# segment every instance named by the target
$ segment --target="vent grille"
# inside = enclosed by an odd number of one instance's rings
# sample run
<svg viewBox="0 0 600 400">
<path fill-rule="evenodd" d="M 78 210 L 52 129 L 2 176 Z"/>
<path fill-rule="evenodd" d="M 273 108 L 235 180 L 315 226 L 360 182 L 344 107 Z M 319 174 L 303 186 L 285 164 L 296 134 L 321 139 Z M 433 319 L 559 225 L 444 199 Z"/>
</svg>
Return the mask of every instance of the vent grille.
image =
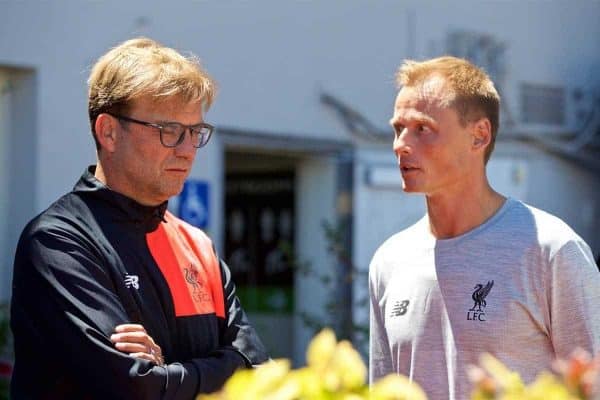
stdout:
<svg viewBox="0 0 600 400">
<path fill-rule="evenodd" d="M 533 123 L 559 125 L 565 125 L 565 92 L 564 88 L 532 84 L 521 84 L 521 114 L 523 123 Z"/>
</svg>

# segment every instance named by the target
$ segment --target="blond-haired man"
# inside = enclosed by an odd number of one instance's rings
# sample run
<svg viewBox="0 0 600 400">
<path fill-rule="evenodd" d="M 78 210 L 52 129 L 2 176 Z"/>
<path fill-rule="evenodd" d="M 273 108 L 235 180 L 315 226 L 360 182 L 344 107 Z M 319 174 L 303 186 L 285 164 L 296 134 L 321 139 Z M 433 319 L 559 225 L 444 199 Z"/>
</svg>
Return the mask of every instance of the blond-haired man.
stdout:
<svg viewBox="0 0 600 400">
<path fill-rule="evenodd" d="M 594 353 L 600 350 L 600 277 L 589 248 L 566 224 L 554 216 L 498 193 L 488 183 L 485 166 L 492 152 L 499 124 L 499 96 L 490 78 L 481 70 L 467 61 L 452 57 L 442 57 L 421 62 L 407 61 L 399 68 L 398 81 L 400 87 L 391 121 L 395 136 L 393 144 L 405 192 L 424 194 L 428 213 L 416 224 L 388 239 L 376 252 L 370 265 L 369 284 L 371 305 L 370 380 L 374 381 L 389 373 L 405 374 L 422 386 L 432 400 L 469 398 L 470 386 L 465 372 L 469 364 L 476 364 L 481 353 L 490 352 L 530 382 L 541 370 L 549 369 L 555 357 L 567 357 L 577 346 Z"/>
<path fill-rule="evenodd" d="M 193 399 L 197 394 L 216 390 L 237 369 L 260 363 L 267 359 L 263 346 L 240 306 L 228 268 L 217 256 L 210 240 L 201 230 L 187 224 L 167 211 L 167 200 L 181 191 L 198 149 L 207 144 L 214 128 L 204 121 L 204 114 L 213 100 L 214 84 L 195 58 L 187 57 L 150 39 L 140 38 L 124 42 L 101 57 L 93 68 L 89 80 L 89 117 L 97 151 L 97 165 L 88 168 L 73 189 L 32 220 L 23 231 L 15 256 L 11 322 L 15 338 L 15 366 L 11 384 L 12 399 L 48 398 L 73 399 L 93 398 L 106 399 Z"/>
</svg>

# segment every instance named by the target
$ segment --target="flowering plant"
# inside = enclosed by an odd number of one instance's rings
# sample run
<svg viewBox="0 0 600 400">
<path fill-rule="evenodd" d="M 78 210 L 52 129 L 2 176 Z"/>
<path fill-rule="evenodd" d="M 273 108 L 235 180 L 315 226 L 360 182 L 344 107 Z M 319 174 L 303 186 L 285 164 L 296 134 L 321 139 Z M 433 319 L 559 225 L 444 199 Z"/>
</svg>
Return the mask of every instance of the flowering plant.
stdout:
<svg viewBox="0 0 600 400">
<path fill-rule="evenodd" d="M 359 354 L 348 341 L 337 342 L 334 333 L 328 329 L 323 329 L 310 343 L 307 350 L 307 366 L 296 370 L 290 370 L 290 361 L 283 359 L 274 360 L 254 369 L 238 371 L 228 380 L 220 391 L 214 394 L 198 396 L 197 400 L 371 400 L 427 400 L 425 392 L 405 376 L 390 374 L 369 387 L 366 383 L 367 370 Z M 482 354 L 481 365 L 471 367 L 469 374 L 473 384 L 472 400 L 600 400 L 600 354 L 594 359 L 584 352 L 577 350 L 570 359 L 557 362 L 555 366 L 556 374 L 545 372 L 539 375 L 535 381 L 528 385 L 523 382 L 518 373 L 512 371 L 490 354 Z"/>
<path fill-rule="evenodd" d="M 370 399 L 375 400 L 426 400 L 425 394 L 419 386 L 410 382 L 405 376 L 391 375 L 379 381 L 369 389 L 366 383 L 367 370 L 359 354 L 348 341 L 337 342 L 334 333 L 328 329 L 323 329 L 311 342 L 307 350 L 307 366 L 297 370 L 290 370 L 290 361 L 283 359 L 275 360 L 252 370 L 239 370 L 226 383 L 220 392 L 210 395 L 199 396 L 197 400 L 294 400 L 298 399 L 323 400 L 335 399 L 352 400 Z"/>
<path fill-rule="evenodd" d="M 470 377 L 474 384 L 474 389 L 472 395 L 472 400 L 582 400 L 600 400 L 600 353 L 594 358 L 580 349 L 575 351 L 568 360 L 558 360 L 554 366 L 555 373 L 543 372 L 530 385 L 525 385 L 517 373 L 510 370 L 498 360 L 489 354 L 483 354 L 480 361 L 481 367 L 474 367 L 469 371 Z"/>
</svg>

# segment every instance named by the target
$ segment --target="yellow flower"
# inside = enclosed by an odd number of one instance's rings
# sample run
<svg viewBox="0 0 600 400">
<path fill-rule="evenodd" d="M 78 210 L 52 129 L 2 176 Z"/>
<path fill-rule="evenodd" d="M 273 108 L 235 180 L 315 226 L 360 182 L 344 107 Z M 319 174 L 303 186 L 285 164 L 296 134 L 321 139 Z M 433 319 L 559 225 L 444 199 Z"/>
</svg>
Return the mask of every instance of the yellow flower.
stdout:
<svg viewBox="0 0 600 400">
<path fill-rule="evenodd" d="M 314 369 L 320 373 L 325 371 L 336 349 L 336 338 L 334 332 L 330 329 L 326 328 L 314 337 L 310 343 L 307 350 L 307 363 L 309 367 Z"/>
<path fill-rule="evenodd" d="M 406 376 L 391 374 L 381 379 L 371 386 L 371 390 L 368 397 L 371 400 L 426 400 L 427 397 L 424 391 L 416 384 L 410 381 Z"/>
<path fill-rule="evenodd" d="M 283 396 L 287 393 L 295 393 L 292 385 L 285 385 L 284 381 L 290 369 L 290 364 L 288 360 L 281 359 L 268 362 L 253 370 L 241 370 L 235 373 L 226 383 L 223 389 L 224 399 L 238 399 L 243 400 L 266 399 L 270 395 L 277 394 L 277 397 L 270 397 L 274 400 L 294 399 L 294 395 Z"/>
<path fill-rule="evenodd" d="M 345 389 L 352 390 L 356 390 L 364 386 L 367 372 L 366 368 L 359 353 L 353 348 L 350 342 L 346 341 L 341 341 L 336 347 L 329 366 L 329 370 L 337 375 L 340 386 Z"/>
<path fill-rule="evenodd" d="M 308 368 L 303 368 L 290 372 L 290 379 L 297 385 L 299 392 L 298 399 L 319 399 L 324 393 L 322 377 L 313 370 Z"/>
<path fill-rule="evenodd" d="M 526 394 L 526 399 L 531 400 L 577 400 L 577 397 L 573 396 L 565 385 L 564 385 L 554 376 L 548 373 L 541 373 L 536 380 L 527 387 Z"/>
<path fill-rule="evenodd" d="M 500 361 L 489 353 L 485 353 L 481 355 L 480 360 L 481 364 L 484 368 L 504 391 L 522 391 L 525 386 L 519 374 L 510 370 Z"/>
<path fill-rule="evenodd" d="M 403 377 L 395 375 L 384 379 L 374 387 L 374 391 L 370 392 L 365 382 L 367 370 L 359 354 L 348 341 L 337 342 L 333 331 L 325 329 L 312 340 L 307 350 L 307 367 L 290 371 L 290 362 L 286 360 L 276 360 L 252 370 L 241 370 L 236 372 L 226 383 L 222 390 L 216 394 L 199 396 L 197 400 L 363 400 L 370 399 L 393 400 L 426 400 L 423 391 Z"/>
</svg>

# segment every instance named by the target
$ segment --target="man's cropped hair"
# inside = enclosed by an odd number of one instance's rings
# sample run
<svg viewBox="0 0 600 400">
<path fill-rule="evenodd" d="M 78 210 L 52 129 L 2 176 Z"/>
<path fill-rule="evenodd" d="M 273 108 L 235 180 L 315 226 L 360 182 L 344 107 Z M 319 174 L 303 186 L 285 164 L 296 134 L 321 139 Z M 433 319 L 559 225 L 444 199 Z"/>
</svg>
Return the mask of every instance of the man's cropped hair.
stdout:
<svg viewBox="0 0 600 400">
<path fill-rule="evenodd" d="M 412 60 L 405 60 L 399 68 L 395 78 L 399 87 L 407 86 L 412 87 L 420 85 L 430 78 L 435 77 L 442 77 L 449 86 L 449 105 L 457 110 L 462 125 L 479 120 L 481 118 L 487 118 L 491 125 L 491 139 L 485 153 L 485 164 L 489 159 L 494 148 L 499 125 L 500 97 L 491 79 L 484 71 L 465 59 L 449 56 L 444 56 L 420 62 Z"/>
<path fill-rule="evenodd" d="M 142 37 L 128 40 L 111 49 L 99 59 L 93 67 L 88 82 L 89 89 L 88 98 L 88 110 L 92 133 L 98 150 L 99 146 L 95 133 L 95 123 L 98 116 L 103 113 L 126 114 L 132 101 L 141 97 L 149 96 L 159 101 L 174 97 L 186 102 L 199 102 L 205 111 L 209 108 L 215 95 L 215 83 L 202 67 L 197 57 L 192 55 L 186 56 L 151 39 Z"/>
</svg>

